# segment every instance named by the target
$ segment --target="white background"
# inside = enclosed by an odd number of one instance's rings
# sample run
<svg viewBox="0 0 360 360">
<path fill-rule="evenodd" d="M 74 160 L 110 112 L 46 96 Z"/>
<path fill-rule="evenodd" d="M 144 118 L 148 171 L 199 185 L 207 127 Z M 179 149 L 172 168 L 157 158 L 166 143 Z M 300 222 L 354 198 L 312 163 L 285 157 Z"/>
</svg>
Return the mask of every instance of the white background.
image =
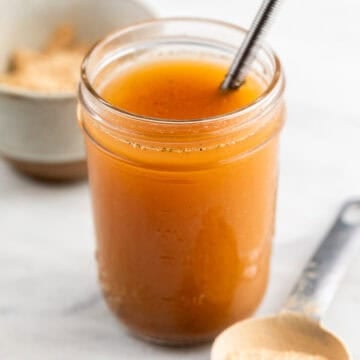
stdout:
<svg viewBox="0 0 360 360">
<path fill-rule="evenodd" d="M 325 0 L 285 0 L 268 39 L 282 60 L 287 76 L 288 121 L 282 139 L 282 167 L 277 232 L 271 284 L 260 313 L 274 312 L 279 309 L 300 270 L 331 222 L 339 205 L 345 198 L 360 194 L 360 166 L 358 161 L 360 152 L 359 94 L 360 72 L 360 3 L 356 0 L 329 1 Z M 4 162 L 0 162 L 0 360 L 107 359 L 208 359 L 208 347 L 185 350 L 170 350 L 144 344 L 128 337 L 109 313 L 99 295 L 93 257 L 93 236 L 87 186 L 85 183 L 65 186 L 46 185 L 31 181 L 14 173 Z M 354 261 L 325 319 L 325 324 L 344 338 L 356 358 L 360 358 L 359 326 L 360 320 L 360 263 Z M 189 15 L 216 18 L 247 26 L 259 5 L 259 0 L 153 0 L 149 2 L 160 16 Z"/>
</svg>

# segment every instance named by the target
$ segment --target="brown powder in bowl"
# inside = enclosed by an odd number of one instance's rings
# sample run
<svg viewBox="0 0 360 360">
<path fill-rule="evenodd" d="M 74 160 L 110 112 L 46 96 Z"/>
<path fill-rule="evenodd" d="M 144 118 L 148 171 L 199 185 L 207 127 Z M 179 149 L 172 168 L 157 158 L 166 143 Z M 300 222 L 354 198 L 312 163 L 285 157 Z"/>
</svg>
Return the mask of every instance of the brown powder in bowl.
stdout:
<svg viewBox="0 0 360 360">
<path fill-rule="evenodd" d="M 297 352 L 291 351 L 282 352 L 278 351 L 266 350 L 260 349 L 258 350 L 248 350 L 238 353 L 231 354 L 227 356 L 226 360 L 327 360 L 325 357 Z"/>
<path fill-rule="evenodd" d="M 15 49 L 9 61 L 9 70 L 5 73 L 0 75 L 0 84 L 40 92 L 50 93 L 65 92 L 75 92 L 79 79 L 80 65 L 88 47 L 75 42 L 74 30 L 72 26 L 68 25 L 62 25 L 53 33 L 48 42 L 42 50 L 38 51 L 27 49 Z"/>
</svg>

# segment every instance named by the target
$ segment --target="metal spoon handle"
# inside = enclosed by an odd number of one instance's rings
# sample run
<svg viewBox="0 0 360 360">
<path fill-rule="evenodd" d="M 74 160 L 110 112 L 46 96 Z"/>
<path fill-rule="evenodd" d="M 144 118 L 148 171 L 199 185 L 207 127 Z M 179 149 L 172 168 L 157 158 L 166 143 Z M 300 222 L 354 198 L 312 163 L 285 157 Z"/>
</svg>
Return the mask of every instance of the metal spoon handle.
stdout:
<svg viewBox="0 0 360 360">
<path fill-rule="evenodd" d="M 243 83 L 252 63 L 256 56 L 257 48 L 267 29 L 273 16 L 274 11 L 279 3 L 279 0 L 264 0 L 261 7 L 256 16 L 252 24 L 250 29 L 234 59 L 234 60 L 220 88 L 224 91 L 232 89 L 237 89 Z"/>
<path fill-rule="evenodd" d="M 305 268 L 298 282 L 293 289 L 283 310 L 301 313 L 308 317 L 318 321 L 326 311 L 331 302 L 340 283 L 350 263 L 360 248 L 360 199 L 347 202 L 342 208 L 334 224 L 325 238 Z"/>
</svg>

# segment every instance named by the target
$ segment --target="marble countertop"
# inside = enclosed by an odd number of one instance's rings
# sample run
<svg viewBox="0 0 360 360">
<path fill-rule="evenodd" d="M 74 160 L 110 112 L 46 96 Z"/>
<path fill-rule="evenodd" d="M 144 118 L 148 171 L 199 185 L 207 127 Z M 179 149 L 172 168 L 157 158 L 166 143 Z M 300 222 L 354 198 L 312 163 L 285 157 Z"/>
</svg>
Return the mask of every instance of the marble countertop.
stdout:
<svg viewBox="0 0 360 360">
<path fill-rule="evenodd" d="M 278 311 L 303 265 L 326 231 L 343 200 L 360 194 L 360 167 L 357 160 L 360 152 L 360 135 L 358 95 L 360 49 L 358 43 L 360 28 L 358 17 L 360 6 L 357 0 L 346 0 L 335 2 L 306 0 L 301 1 L 285 1 L 278 20 L 271 33 L 270 40 L 282 59 L 287 75 L 288 122 L 282 138 L 280 188 L 277 229 L 270 287 L 258 314 L 266 314 Z M 99 291 L 93 254 L 94 240 L 87 184 L 47 185 L 29 180 L 13 172 L 4 162 L 0 162 L 0 360 L 45 360 L 84 359 L 88 360 L 135 359 L 209 359 L 209 346 L 178 350 L 148 345 L 128 336 L 106 308 Z M 358 324 L 360 320 L 360 261 L 354 261 L 324 320 L 324 324 L 340 335 L 347 343 L 355 359 L 360 357 L 360 343 L 358 339 Z M 194 15 L 218 18 L 248 25 L 259 1 L 211 0 L 149 0 L 159 15 Z"/>
</svg>

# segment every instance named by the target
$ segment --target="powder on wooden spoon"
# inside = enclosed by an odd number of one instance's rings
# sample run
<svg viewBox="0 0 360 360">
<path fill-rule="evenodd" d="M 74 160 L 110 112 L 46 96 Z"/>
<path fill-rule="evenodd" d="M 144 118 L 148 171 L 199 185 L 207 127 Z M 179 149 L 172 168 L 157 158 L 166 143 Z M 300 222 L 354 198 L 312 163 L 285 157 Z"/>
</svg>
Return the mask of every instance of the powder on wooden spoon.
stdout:
<svg viewBox="0 0 360 360">
<path fill-rule="evenodd" d="M 230 354 L 226 357 L 226 360 L 327 360 L 327 358 L 320 356 L 291 351 L 281 352 L 283 351 L 276 351 L 261 349 L 257 349 L 253 350 L 247 350 L 242 352 Z"/>
</svg>

